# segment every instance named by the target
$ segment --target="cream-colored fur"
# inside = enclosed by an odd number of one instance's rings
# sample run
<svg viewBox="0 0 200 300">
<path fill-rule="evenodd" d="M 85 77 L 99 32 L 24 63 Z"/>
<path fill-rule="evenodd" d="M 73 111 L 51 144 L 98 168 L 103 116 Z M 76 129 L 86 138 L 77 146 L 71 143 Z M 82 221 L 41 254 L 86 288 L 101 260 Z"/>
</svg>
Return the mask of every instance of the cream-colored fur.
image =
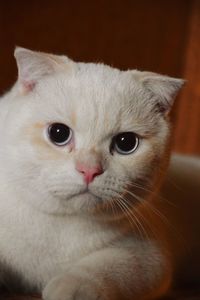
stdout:
<svg viewBox="0 0 200 300">
<path fill-rule="evenodd" d="M 195 204 L 199 200 L 199 159 L 173 157 L 169 173 L 169 177 L 176 173 L 161 197 L 159 189 L 164 177 L 169 155 L 169 128 L 168 113 L 173 103 L 173 99 L 182 84 L 181 80 L 148 72 L 130 71 L 122 71 L 100 64 L 90 64 L 76 63 L 65 57 L 40 53 L 18 48 L 15 53 L 19 71 L 18 80 L 12 90 L 1 98 L 0 109 L 0 259 L 2 283 L 10 286 L 13 282 L 24 289 L 42 291 L 44 300 L 134 299 L 153 299 L 167 292 L 180 263 L 187 254 L 187 246 L 197 245 L 196 238 L 186 224 L 186 217 L 191 216 L 190 205 L 190 196 Z M 140 137 L 139 146 L 133 154 L 125 155 L 110 152 L 111 139 L 119 132 L 133 131 Z M 67 124 L 73 131 L 72 143 L 63 147 L 56 146 L 49 141 L 46 127 L 55 122 Z M 75 165 L 80 162 L 91 166 L 98 161 L 102 163 L 104 172 L 95 178 L 87 188 L 82 175 L 76 170 Z M 179 173 L 193 172 L 196 167 L 195 174 L 189 173 L 189 179 L 193 178 L 190 188 L 187 173 L 184 179 L 189 186 L 188 198 L 185 189 L 185 182 L 179 182 Z M 184 211 L 180 211 L 184 197 Z M 189 242 L 184 240 L 186 236 L 190 238 Z M 194 195 L 190 192 L 195 190 Z"/>
</svg>

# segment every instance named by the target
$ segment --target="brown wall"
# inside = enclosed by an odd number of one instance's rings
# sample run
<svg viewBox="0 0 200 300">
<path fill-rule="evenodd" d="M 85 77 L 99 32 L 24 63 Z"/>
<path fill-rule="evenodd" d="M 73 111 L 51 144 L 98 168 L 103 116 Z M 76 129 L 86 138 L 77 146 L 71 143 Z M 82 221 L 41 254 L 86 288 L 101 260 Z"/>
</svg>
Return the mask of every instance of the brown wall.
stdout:
<svg viewBox="0 0 200 300">
<path fill-rule="evenodd" d="M 199 5 L 199 1 L 167 0 L 124 0 L 97 0 L 66 0 L 48 1 L 44 0 L 14 1 L 9 0 L 0 2 L 0 69 L 0 92 L 6 91 L 16 77 L 16 68 L 13 56 L 13 50 L 16 44 L 33 49 L 57 53 L 64 53 L 76 60 L 89 61 L 101 61 L 123 69 L 132 68 L 155 71 L 173 76 L 191 78 L 190 61 L 194 46 L 191 37 L 193 32 L 193 40 L 200 39 L 193 28 L 200 18 L 200 14 L 194 18 Z M 200 112 L 200 89 L 193 96 L 189 97 L 194 89 L 194 85 L 190 83 L 183 91 L 176 104 L 173 115 L 176 128 L 175 132 L 174 149 L 183 152 L 200 154 L 200 121 L 198 120 Z M 190 98 L 190 117 L 188 120 L 187 98 Z M 200 62 L 195 74 L 200 80 Z M 193 102 L 192 97 L 196 98 Z M 187 143 L 185 138 L 189 139 Z"/>
</svg>

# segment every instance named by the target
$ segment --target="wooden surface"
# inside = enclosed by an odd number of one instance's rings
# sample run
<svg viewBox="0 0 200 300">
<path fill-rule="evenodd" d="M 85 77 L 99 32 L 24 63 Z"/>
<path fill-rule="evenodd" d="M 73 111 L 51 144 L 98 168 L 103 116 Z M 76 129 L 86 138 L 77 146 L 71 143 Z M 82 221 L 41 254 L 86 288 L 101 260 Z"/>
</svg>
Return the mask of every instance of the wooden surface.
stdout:
<svg viewBox="0 0 200 300">
<path fill-rule="evenodd" d="M 120 68 L 135 68 L 160 72 L 174 76 L 180 76 L 181 74 L 185 45 L 189 14 L 191 5 L 190 1 L 174 0 L 163 1 L 157 0 L 150 1 L 142 0 L 128 0 L 124 1 L 118 0 L 103 0 L 99 1 L 87 0 L 84 1 L 80 0 L 56 0 L 58 1 L 45 0 L 41 1 L 37 0 L 20 0 L 16 1 L 0 1 L 0 37 L 1 41 L 0 54 L 0 63 L 1 67 L 0 88 L 2 90 L 11 84 L 16 75 L 16 70 L 12 53 L 15 46 L 19 45 L 37 50 L 59 53 L 65 53 L 76 60 L 89 61 L 99 61 L 107 63 Z"/>
<path fill-rule="evenodd" d="M 185 292 L 179 291 L 175 291 L 177 292 L 170 293 L 172 294 L 164 298 L 160 299 L 161 300 L 199 300 L 200 298 L 200 294 L 199 292 L 189 291 L 183 291 Z M 0 299 L 3 300 L 42 300 L 40 296 L 36 295 L 32 296 L 27 295 L 19 296 L 11 296 L 5 295 L 1 297 L 1 295 L 0 294 Z"/>
<path fill-rule="evenodd" d="M 188 153 L 192 153 L 200 155 L 200 1 L 198 0 L 193 1 L 193 2 L 189 20 L 188 29 L 186 48 L 184 61 L 183 66 L 183 76 L 181 76 L 187 80 L 187 82 L 178 103 L 176 107 L 176 113 L 175 117 L 176 125 L 174 143 L 174 149 L 179 152 Z"/>
</svg>

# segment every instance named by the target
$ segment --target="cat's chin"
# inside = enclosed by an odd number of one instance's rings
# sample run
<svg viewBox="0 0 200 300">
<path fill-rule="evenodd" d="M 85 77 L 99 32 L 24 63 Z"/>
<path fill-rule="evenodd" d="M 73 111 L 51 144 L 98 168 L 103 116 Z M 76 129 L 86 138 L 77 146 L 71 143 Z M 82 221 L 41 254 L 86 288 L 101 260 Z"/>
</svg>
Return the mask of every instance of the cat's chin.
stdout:
<svg viewBox="0 0 200 300">
<path fill-rule="evenodd" d="M 44 201 L 42 205 L 37 205 L 35 202 L 33 205 L 36 209 L 46 214 L 53 215 L 72 215 L 85 214 L 90 213 L 95 211 L 96 207 L 97 207 L 101 206 L 102 200 L 100 197 L 87 190 L 71 195 L 69 195 L 65 197 L 54 197 L 56 198 L 51 197 L 47 200 L 49 201 Z"/>
<path fill-rule="evenodd" d="M 86 190 L 86 191 L 72 195 L 68 200 L 63 202 L 64 207 L 67 209 L 68 213 L 84 213 L 92 211 L 98 206 L 101 205 L 102 199 L 98 196 L 94 194 L 88 190 Z"/>
</svg>

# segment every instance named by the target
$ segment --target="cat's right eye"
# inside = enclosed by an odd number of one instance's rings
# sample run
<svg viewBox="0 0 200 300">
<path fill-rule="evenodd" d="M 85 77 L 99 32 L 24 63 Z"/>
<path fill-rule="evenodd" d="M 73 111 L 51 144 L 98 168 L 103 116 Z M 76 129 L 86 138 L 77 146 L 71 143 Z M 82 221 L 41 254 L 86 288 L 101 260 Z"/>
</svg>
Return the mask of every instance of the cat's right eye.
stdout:
<svg viewBox="0 0 200 300">
<path fill-rule="evenodd" d="M 48 128 L 48 136 L 51 142 L 56 145 L 59 146 L 63 146 L 67 144 L 71 141 L 72 137 L 72 131 L 67 125 L 60 123 L 52 123 Z"/>
</svg>

